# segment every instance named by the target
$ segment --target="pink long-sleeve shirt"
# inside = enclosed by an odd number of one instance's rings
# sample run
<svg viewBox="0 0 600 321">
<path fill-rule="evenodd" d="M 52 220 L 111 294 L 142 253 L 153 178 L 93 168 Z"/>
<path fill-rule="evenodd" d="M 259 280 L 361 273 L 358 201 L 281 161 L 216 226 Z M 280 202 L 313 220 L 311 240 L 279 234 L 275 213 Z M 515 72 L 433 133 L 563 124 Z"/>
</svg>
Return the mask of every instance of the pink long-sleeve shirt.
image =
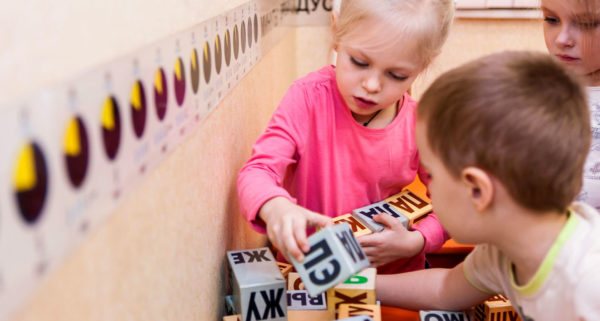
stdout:
<svg viewBox="0 0 600 321">
<path fill-rule="evenodd" d="M 356 122 L 342 98 L 336 84 L 334 66 L 327 66 L 294 82 L 287 92 L 273 116 L 267 128 L 254 145 L 252 156 L 241 170 L 238 179 L 238 192 L 243 214 L 257 231 L 265 233 L 265 226 L 256 216 L 264 203 L 274 197 L 282 196 L 312 211 L 332 217 L 349 213 L 353 210 L 382 200 L 400 191 L 414 180 L 417 175 L 423 180 L 427 180 L 425 173 L 421 168 L 415 140 L 416 102 L 406 93 L 395 118 L 387 127 L 378 129 L 368 128 Z M 435 215 L 430 214 L 413 228 L 423 234 L 425 241 L 424 249 L 414 257 L 393 262 L 379 268 L 379 273 L 392 273 L 422 269 L 425 261 L 425 254 L 440 248 L 448 237 Z"/>
</svg>

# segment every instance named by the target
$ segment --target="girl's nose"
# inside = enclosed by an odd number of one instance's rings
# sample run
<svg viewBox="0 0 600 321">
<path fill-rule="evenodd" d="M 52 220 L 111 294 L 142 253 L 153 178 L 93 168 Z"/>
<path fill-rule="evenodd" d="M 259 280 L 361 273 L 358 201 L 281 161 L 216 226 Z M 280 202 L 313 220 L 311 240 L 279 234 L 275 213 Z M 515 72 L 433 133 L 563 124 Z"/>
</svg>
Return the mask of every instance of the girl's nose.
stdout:
<svg viewBox="0 0 600 321">
<path fill-rule="evenodd" d="M 555 41 L 557 45 L 561 48 L 569 48 L 574 46 L 575 44 L 575 39 L 573 33 L 573 32 L 569 26 L 565 25 L 560 31 Z"/>
<path fill-rule="evenodd" d="M 366 78 L 363 81 L 362 85 L 365 90 L 369 93 L 377 93 L 382 90 L 381 89 L 381 82 L 379 79 L 378 75 L 371 75 Z"/>
</svg>

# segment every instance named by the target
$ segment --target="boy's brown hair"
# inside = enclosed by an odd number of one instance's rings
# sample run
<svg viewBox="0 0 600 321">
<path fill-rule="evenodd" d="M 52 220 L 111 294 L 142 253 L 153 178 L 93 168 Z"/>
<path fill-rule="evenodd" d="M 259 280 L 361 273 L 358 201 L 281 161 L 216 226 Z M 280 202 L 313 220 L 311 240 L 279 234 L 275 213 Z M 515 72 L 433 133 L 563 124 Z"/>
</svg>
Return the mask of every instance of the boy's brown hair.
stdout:
<svg viewBox="0 0 600 321">
<path fill-rule="evenodd" d="M 427 122 L 427 142 L 452 175 L 458 177 L 462 169 L 468 166 L 477 166 L 499 180 L 518 204 L 530 209 L 540 211 L 553 210 L 564 211 L 581 189 L 583 167 L 590 145 L 591 136 L 590 121 L 585 91 L 578 81 L 546 54 L 529 52 L 503 52 L 484 57 L 461 66 L 443 74 L 425 92 L 419 104 L 417 120 Z"/>
</svg>

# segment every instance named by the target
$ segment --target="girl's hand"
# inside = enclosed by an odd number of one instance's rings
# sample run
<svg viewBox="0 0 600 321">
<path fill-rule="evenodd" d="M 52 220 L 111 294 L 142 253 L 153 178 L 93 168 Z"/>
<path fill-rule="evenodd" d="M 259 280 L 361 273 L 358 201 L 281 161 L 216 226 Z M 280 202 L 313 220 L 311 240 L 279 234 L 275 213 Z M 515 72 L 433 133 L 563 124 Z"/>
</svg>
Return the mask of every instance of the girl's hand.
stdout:
<svg viewBox="0 0 600 321">
<path fill-rule="evenodd" d="M 378 214 L 372 218 L 377 222 L 385 226 L 384 230 L 380 232 L 362 236 L 358 238 L 358 240 L 373 267 L 377 267 L 401 258 L 405 258 L 412 257 L 419 253 L 423 248 L 424 244 L 424 239 L 422 235 L 419 231 L 410 231 L 405 228 L 400 221 L 388 214 Z"/>
<path fill-rule="evenodd" d="M 330 218 L 316 213 L 295 204 L 283 197 L 276 197 L 266 202 L 261 208 L 259 212 L 260 218 L 266 223 L 267 229 L 267 234 L 273 245 L 287 258 L 289 254 L 301 263 L 304 258 L 304 253 L 309 251 L 310 247 L 308 243 L 306 230 L 308 226 L 321 227 L 333 224 Z"/>
</svg>

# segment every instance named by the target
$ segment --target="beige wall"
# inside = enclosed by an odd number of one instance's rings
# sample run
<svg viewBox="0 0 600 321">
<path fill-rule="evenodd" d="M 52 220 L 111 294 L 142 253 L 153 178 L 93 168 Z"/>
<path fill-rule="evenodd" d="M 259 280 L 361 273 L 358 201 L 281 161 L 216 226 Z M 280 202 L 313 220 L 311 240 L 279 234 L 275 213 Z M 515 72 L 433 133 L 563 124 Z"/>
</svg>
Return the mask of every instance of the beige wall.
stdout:
<svg viewBox="0 0 600 321">
<path fill-rule="evenodd" d="M 498 51 L 507 50 L 532 50 L 545 51 L 541 20 L 497 20 L 457 19 L 453 25 L 450 34 L 441 54 L 430 67 L 415 83 L 413 87 L 413 96 L 418 98 L 436 76 L 448 70 L 472 59 Z"/>
<path fill-rule="evenodd" d="M 306 27 L 289 32 L 282 42 L 275 46 L 196 131 L 130 193 L 105 223 L 92 233 L 38 288 L 26 305 L 10 320 L 74 320 L 217 320 L 221 312 L 225 290 L 225 250 L 254 247 L 264 244 L 264 238 L 250 230 L 238 213 L 235 192 L 235 175 L 249 154 L 252 143 L 264 127 L 281 96 L 293 78 L 326 64 L 329 48 L 327 27 Z M 3 85 L 1 99 L 9 101 L 45 85 L 62 81 L 168 35 L 185 29 L 204 19 L 242 4 L 244 0 L 214 1 L 193 1 L 181 0 L 167 7 L 159 0 L 111 1 L 95 1 L 95 5 L 75 0 L 61 0 L 31 8 L 25 3 L 14 1 L 0 12 L 0 81 Z M 508 48 L 529 48 L 543 50 L 539 21 L 494 21 L 458 20 L 439 61 L 415 87 L 417 97 L 429 80 L 440 72 L 467 60 L 492 51 Z M 31 67 L 29 61 L 37 61 L 41 69 Z M 145 7 L 143 14 L 132 14 Z M 10 74 L 19 74 L 12 80 Z"/>
</svg>

